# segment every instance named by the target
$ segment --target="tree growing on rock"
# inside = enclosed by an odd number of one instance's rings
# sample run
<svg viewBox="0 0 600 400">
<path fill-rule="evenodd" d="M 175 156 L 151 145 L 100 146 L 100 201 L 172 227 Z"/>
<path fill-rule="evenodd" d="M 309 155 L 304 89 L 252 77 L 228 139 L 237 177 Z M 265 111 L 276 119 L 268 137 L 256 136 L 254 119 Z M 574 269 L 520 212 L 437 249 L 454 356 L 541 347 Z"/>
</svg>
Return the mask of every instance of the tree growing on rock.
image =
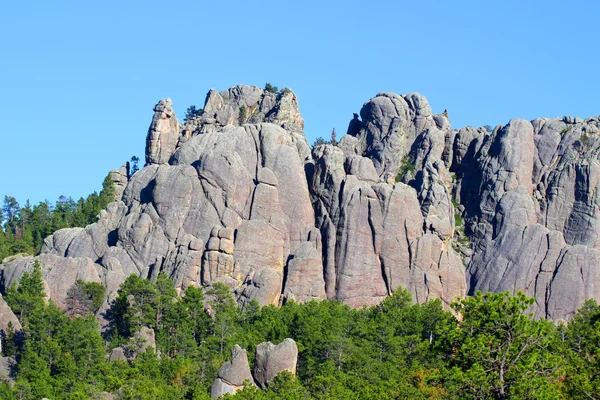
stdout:
<svg viewBox="0 0 600 400">
<path fill-rule="evenodd" d="M 37 307 L 44 304 L 45 291 L 44 288 L 44 283 L 41 270 L 41 266 L 37 260 L 34 263 L 32 272 L 24 272 L 19 281 L 12 284 L 8 290 L 5 298 L 7 303 L 16 315 L 18 315 L 20 321 L 22 321 Z"/>
<path fill-rule="evenodd" d="M 81 280 L 77 280 L 67 293 L 67 313 L 72 318 L 78 316 L 85 316 L 91 314 L 95 314 L 100 308 L 103 302 L 104 302 L 106 289 L 102 284 L 94 282 L 84 282 Z"/>
<path fill-rule="evenodd" d="M 202 115 L 204 110 L 201 108 L 196 108 L 196 106 L 195 105 L 191 105 L 191 106 L 187 108 L 186 113 L 184 118 L 184 122 L 186 122 Z"/>
<path fill-rule="evenodd" d="M 270 93 L 277 94 L 278 92 L 278 87 L 276 86 L 274 86 L 267 82 L 265 85 L 264 89 L 265 91 Z"/>
</svg>

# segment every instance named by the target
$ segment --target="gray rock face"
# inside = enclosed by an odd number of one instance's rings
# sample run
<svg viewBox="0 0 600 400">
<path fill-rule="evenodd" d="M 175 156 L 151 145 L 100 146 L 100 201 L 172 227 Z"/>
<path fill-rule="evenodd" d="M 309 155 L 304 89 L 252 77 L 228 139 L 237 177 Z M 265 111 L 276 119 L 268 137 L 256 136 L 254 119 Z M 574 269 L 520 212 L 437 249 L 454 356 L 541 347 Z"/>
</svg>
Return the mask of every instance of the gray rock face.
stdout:
<svg viewBox="0 0 600 400">
<path fill-rule="evenodd" d="M 136 350 L 139 354 L 145 352 L 148 348 L 152 348 L 156 349 L 155 334 L 154 330 L 150 328 L 143 326 L 135 333 L 133 339 L 136 344 Z"/>
<path fill-rule="evenodd" d="M 79 258 L 61 257 L 51 254 L 42 254 L 36 257 L 31 256 L 25 257 L 21 256 L 5 265 L 2 272 L 4 286 L 3 292 L 13 283 L 18 281 L 24 272 L 32 272 L 35 260 L 40 263 L 45 286 L 46 295 L 56 303 L 60 308 L 66 308 L 66 300 L 68 291 L 79 278 L 85 282 L 94 282 L 101 283 L 101 279 L 99 275 L 102 271 L 101 267 L 88 258 Z"/>
<path fill-rule="evenodd" d="M 233 394 L 244 387 L 244 382 L 254 385 L 254 380 L 251 374 L 246 351 L 236 344 L 232 352 L 232 357 L 231 361 L 227 362 L 220 367 L 217 377 L 211 389 L 211 398 L 216 399 L 228 393 Z"/>
<path fill-rule="evenodd" d="M 439 173 L 449 180 L 442 161 L 435 161 L 444 172 L 434 170 L 438 189 L 423 186 L 422 197 L 410 186 L 400 183 L 389 183 L 378 180 L 371 174 L 362 174 L 370 168 L 354 168 L 359 165 L 370 165 L 370 159 L 352 154 L 345 156 L 342 150 L 330 145 L 316 147 L 313 154 L 315 160 L 311 186 L 316 212 L 316 222 L 321 231 L 326 290 L 327 297 L 338 299 L 353 306 L 376 304 L 400 286 L 407 288 L 420 301 L 441 297 L 449 304 L 454 299 L 466 293 L 465 272 L 461 259 L 449 245 L 440 240 L 433 245 L 427 245 L 428 257 L 423 256 L 422 247 L 431 242 L 423 227 L 429 226 L 432 232 L 447 240 L 453 235 L 453 208 L 448 191 Z"/>
<path fill-rule="evenodd" d="M 0 335 L 3 331 L 5 335 L 7 330 L 10 322 L 15 331 L 21 330 L 21 325 L 18 319 L 13 312 L 1 295 L 0 296 Z"/>
<path fill-rule="evenodd" d="M 374 165 L 380 176 L 386 173 L 396 176 L 398 168 L 403 157 L 408 154 L 417 136 L 428 129 L 439 129 L 448 130 L 450 125 L 448 119 L 444 114 L 434 115 L 426 98 L 415 92 L 404 97 L 393 93 L 381 93 L 364 104 L 361 110 L 362 125 L 359 130 L 354 121 L 349 128 L 349 133 L 358 139 L 358 153 L 373 160 Z"/>
<path fill-rule="evenodd" d="M 98 222 L 83 228 L 61 230 L 46 238 L 40 255 L 4 261 L 0 274 L 5 287 L 16 280 L 37 260 L 42 263 L 49 296 L 62 306 L 67 289 L 78 279 L 101 282 L 108 287 L 108 301 L 113 300 L 120 284 L 130 273 L 152 279 L 165 270 L 179 292 L 188 287 L 222 282 L 228 285 L 242 306 L 254 299 L 263 305 L 278 305 L 287 300 L 337 299 L 356 307 L 376 304 L 402 285 L 420 302 L 439 297 L 446 306 L 456 298 L 480 290 L 523 290 L 536 298 L 536 316 L 567 320 L 587 297 L 600 298 L 596 289 L 597 253 L 600 249 L 600 118 L 537 119 L 531 122 L 516 119 L 489 132 L 483 128 L 451 129 L 447 112 L 435 115 L 425 97 L 415 93 L 404 96 L 382 92 L 364 104 L 337 145 L 320 145 L 311 150 L 304 135 L 297 97 L 289 88 L 275 94 L 253 86 L 237 86 L 221 92 L 209 91 L 202 114 L 179 125 L 169 99 L 157 103 L 147 139 L 145 167 L 129 178 L 126 166 L 110 173 L 117 187 L 116 199 L 102 212 Z"/>
<path fill-rule="evenodd" d="M 121 346 L 114 348 L 110 351 L 109 360 L 110 362 L 117 361 L 127 361 L 128 359 L 127 355 L 126 354 L 126 350 Z"/>
<path fill-rule="evenodd" d="M 130 167 L 129 162 L 124 163 L 119 169 L 111 170 L 109 174 L 112 181 L 114 185 L 115 190 L 114 199 L 116 201 L 121 201 L 123 193 L 127 185 L 129 177 L 130 171 Z"/>
<path fill-rule="evenodd" d="M 537 119 L 531 122 L 512 120 L 507 126 L 498 128 L 488 137 L 472 131 L 462 131 L 455 136 L 453 169 L 458 172 L 458 182 L 456 188 L 460 190 L 460 199 L 466 207 L 467 231 L 476 250 L 468 270 L 469 292 L 482 291 L 523 291 L 537 300 L 533 310 L 537 316 L 560 320 L 568 320 L 587 298 L 599 299 L 598 284 L 598 207 L 597 190 L 598 118 L 585 120 L 555 119 Z M 459 149 L 472 148 L 471 155 Z"/>
<path fill-rule="evenodd" d="M 168 163 L 170 157 L 174 151 L 179 141 L 179 124 L 172 108 L 172 104 L 171 99 L 166 99 L 160 101 L 154 108 L 155 113 L 147 135 L 146 154 L 146 164 L 164 164 Z"/>
<path fill-rule="evenodd" d="M 216 281 L 228 283 L 242 304 L 254 298 L 262 304 L 279 304 L 284 290 L 283 279 L 290 263 L 295 281 L 289 281 L 288 292 L 297 299 L 319 299 L 325 297 L 319 236 L 314 227 L 314 215 L 303 163 L 310 158 L 310 149 L 302 132 L 303 124 L 295 94 L 289 88 L 276 95 L 255 87 L 238 86 L 221 93 L 211 91 L 207 98 L 204 115 L 179 126 L 169 99 L 157 103 L 147 139 L 147 166 L 128 179 L 122 195 L 101 214 L 99 222 L 83 228 L 61 230 L 46 239 L 39 259 L 55 256 L 51 261 L 56 268 L 47 268 L 47 273 L 68 267 L 59 263 L 80 263 L 67 274 L 75 278 L 94 271 L 94 279 L 108 286 L 110 302 L 123 279 L 132 273 L 147 278 L 154 278 L 163 270 L 174 280 L 178 292 L 191 285 L 210 284 Z M 17 280 L 25 262 L 8 263 L 3 273 L 7 283 Z M 128 174 L 122 170 L 112 171 L 115 183 Z M 60 291 L 72 283 L 70 278 L 59 284 Z M 50 296 L 62 304 L 61 294 L 51 292 Z M 299 281 L 298 271 L 307 277 Z"/>
<path fill-rule="evenodd" d="M 0 382 L 6 381 L 10 384 L 14 383 L 16 363 L 15 359 L 11 357 L 0 357 Z"/>
<path fill-rule="evenodd" d="M 295 375 L 298 353 L 297 345 L 293 339 L 288 338 L 277 345 L 273 345 L 271 342 L 261 343 L 256 348 L 256 352 L 255 363 L 253 373 L 255 379 L 258 386 L 265 389 L 277 374 L 284 371 L 288 371 Z"/>
</svg>

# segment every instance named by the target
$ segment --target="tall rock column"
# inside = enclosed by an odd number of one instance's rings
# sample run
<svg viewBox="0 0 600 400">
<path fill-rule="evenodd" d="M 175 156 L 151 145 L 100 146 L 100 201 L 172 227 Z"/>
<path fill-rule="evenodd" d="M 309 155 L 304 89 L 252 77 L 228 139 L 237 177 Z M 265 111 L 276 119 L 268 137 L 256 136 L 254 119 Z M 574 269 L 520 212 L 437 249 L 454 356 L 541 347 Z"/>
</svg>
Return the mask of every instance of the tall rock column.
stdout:
<svg viewBox="0 0 600 400">
<path fill-rule="evenodd" d="M 179 125 L 172 107 L 172 103 L 171 99 L 160 100 L 154 108 L 154 115 L 147 135 L 146 148 L 146 164 L 167 164 L 171 156 L 175 150 L 179 139 Z"/>
</svg>

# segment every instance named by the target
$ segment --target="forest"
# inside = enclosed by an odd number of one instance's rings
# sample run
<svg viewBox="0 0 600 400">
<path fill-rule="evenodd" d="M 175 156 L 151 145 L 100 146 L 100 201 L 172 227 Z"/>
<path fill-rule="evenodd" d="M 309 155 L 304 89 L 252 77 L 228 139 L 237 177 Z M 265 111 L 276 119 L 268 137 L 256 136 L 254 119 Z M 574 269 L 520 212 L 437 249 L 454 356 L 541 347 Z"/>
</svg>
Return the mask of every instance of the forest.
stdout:
<svg viewBox="0 0 600 400">
<path fill-rule="evenodd" d="M 85 198 L 81 198 L 77 201 L 70 197 L 60 196 L 54 205 L 50 204 L 47 200 L 32 206 L 28 200 L 24 206 L 20 206 L 16 198 L 8 195 L 5 196 L 0 214 L 0 261 L 6 257 L 17 253 L 37 254 L 42 247 L 43 239 L 59 229 L 75 227 L 84 227 L 97 221 L 98 215 L 108 204 L 114 200 L 114 187 L 109 175 L 103 181 L 103 187 L 99 194 L 95 192 Z"/>
<path fill-rule="evenodd" d="M 452 305 L 452 312 L 446 311 L 439 300 L 414 305 L 407 290 L 400 289 L 377 306 L 354 309 L 335 301 L 288 302 L 281 307 L 259 307 L 255 301 L 243 309 L 237 306 L 229 290 L 224 284 L 216 283 L 209 289 L 190 287 L 179 298 L 170 279 L 162 272 L 154 282 L 131 275 L 122 285 L 108 313 L 109 327 L 102 333 L 94 314 L 106 295 L 101 285 L 78 282 L 69 293 L 68 310 L 60 310 L 51 300 L 46 303 L 40 265 L 30 273 L 25 273 L 17 285 L 12 285 L 4 297 L 23 325 L 23 330 L 16 332 L 9 327 L 2 347 L 4 355 L 17 359 L 15 384 L 0 383 L 0 399 L 79 399 L 100 398 L 101 393 L 113 393 L 117 399 L 207 399 L 219 366 L 230 357 L 232 347 L 237 344 L 248 350 L 251 364 L 256 344 L 265 341 L 279 342 L 288 337 L 295 339 L 299 348 L 297 377 L 287 373 L 280 374 L 265 392 L 250 385 L 227 399 L 550 399 L 556 398 L 593 399 L 600 392 L 599 361 L 600 306 L 590 299 L 568 324 L 555 324 L 546 320 L 534 320 L 526 311 L 533 301 L 522 294 L 481 294 L 460 300 Z M 155 329 L 157 350 L 151 347 L 144 352 L 136 352 L 138 344 L 130 338 L 143 326 Z M 108 351 L 118 345 L 123 345 L 135 354 L 130 361 L 108 361 Z M 212 317 L 206 312 L 206 305 L 212 310 Z"/>
</svg>

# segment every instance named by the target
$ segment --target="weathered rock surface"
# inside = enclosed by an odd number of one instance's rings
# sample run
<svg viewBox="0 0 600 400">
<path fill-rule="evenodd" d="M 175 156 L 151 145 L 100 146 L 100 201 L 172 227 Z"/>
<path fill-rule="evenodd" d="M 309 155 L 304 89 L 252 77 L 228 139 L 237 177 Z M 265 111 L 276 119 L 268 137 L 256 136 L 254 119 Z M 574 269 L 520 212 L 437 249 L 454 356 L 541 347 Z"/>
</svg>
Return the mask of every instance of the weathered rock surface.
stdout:
<svg viewBox="0 0 600 400">
<path fill-rule="evenodd" d="M 18 319 L 4 299 L 0 296 L 0 336 L 2 333 L 6 333 L 10 323 L 15 331 L 21 330 L 21 325 Z M 1 343 L 0 346 L 1 349 Z"/>
<path fill-rule="evenodd" d="M 59 230 L 45 240 L 40 256 L 6 259 L 0 272 L 3 291 L 37 260 L 41 263 L 49 297 L 63 307 L 65 292 L 78 279 L 100 282 L 108 287 L 108 302 L 115 298 L 119 285 L 130 273 L 152 279 L 164 270 L 181 293 L 186 287 L 224 282 L 242 305 L 254 299 L 263 305 L 278 305 L 287 300 L 337 299 L 356 307 L 376 304 L 400 287 L 406 287 L 419 302 L 440 297 L 445 305 L 475 290 L 522 290 L 536 298 L 536 316 L 567 320 L 587 297 L 599 299 L 597 271 L 600 246 L 600 118 L 537 119 L 532 122 L 516 119 L 494 129 L 474 128 L 451 129 L 447 112 L 435 115 L 425 97 L 415 93 L 404 96 L 384 92 L 367 101 L 351 121 L 338 145 L 320 145 L 311 150 L 305 137 L 296 95 L 289 88 L 273 94 L 253 86 L 237 86 L 221 92 L 209 91 L 202 114 L 179 125 L 169 99 L 159 101 L 147 135 L 146 166 L 131 177 L 126 165 L 110 173 L 116 187 L 115 201 L 100 214 L 98 222 L 87 227 Z"/>
<path fill-rule="evenodd" d="M 0 357 L 0 382 L 6 382 L 13 383 L 16 373 L 15 369 L 16 367 L 16 362 L 14 358 L 10 357 Z"/>
<path fill-rule="evenodd" d="M 233 394 L 244 387 L 244 382 L 254 385 L 254 380 L 251 374 L 246 351 L 236 344 L 232 351 L 232 359 L 221 366 L 218 372 L 217 377 L 211 388 L 211 398 L 216 399 L 228 393 Z"/>
<path fill-rule="evenodd" d="M 123 193 L 127 185 L 130 173 L 130 166 L 129 162 L 127 162 L 118 169 L 112 170 L 109 173 L 110 178 L 112 181 L 115 189 L 114 198 L 115 201 L 121 201 Z"/>
<path fill-rule="evenodd" d="M 36 257 L 30 256 L 25 257 L 19 256 L 13 261 L 6 265 L 2 271 L 3 281 L 3 292 L 14 283 L 12 282 L 17 282 L 24 272 L 32 272 L 35 260 L 39 262 L 42 270 L 42 274 L 44 281 L 46 295 L 54 301 L 59 307 L 64 308 L 66 307 L 67 292 L 75 283 L 79 279 L 85 282 L 96 282 L 101 283 L 101 279 L 98 271 L 100 267 L 92 262 L 89 258 L 78 258 L 62 257 L 52 254 L 42 254 Z"/>
<path fill-rule="evenodd" d="M 122 347 L 123 346 L 119 346 L 117 347 L 112 349 L 109 355 L 109 361 L 113 362 L 114 361 L 127 361 L 128 359 L 127 354 L 127 350 Z"/>
<path fill-rule="evenodd" d="M 258 386 L 265 389 L 276 375 L 284 371 L 288 371 L 295 375 L 298 355 L 298 347 L 293 339 L 288 338 L 277 345 L 273 345 L 271 342 L 261 343 L 256 348 L 256 354 L 253 372 L 254 377 Z"/>
<path fill-rule="evenodd" d="M 489 135 L 478 132 L 461 130 L 455 137 L 453 169 L 458 173 L 457 188 L 461 202 L 465 205 L 466 230 L 475 247 L 475 253 L 468 269 L 469 293 L 477 291 L 522 291 L 536 299 L 533 310 L 537 316 L 560 320 L 568 320 L 587 298 L 600 299 L 598 259 L 598 213 L 600 202 L 597 196 L 598 172 L 598 119 L 579 120 L 565 119 L 537 119 L 533 121 L 511 120 L 507 126 L 497 128 Z"/>
<path fill-rule="evenodd" d="M 143 326 L 134 334 L 133 340 L 136 346 L 136 351 L 139 353 L 144 353 L 147 349 L 152 348 L 156 349 L 155 333 L 153 329 Z"/>
<path fill-rule="evenodd" d="M 171 99 L 166 99 L 160 101 L 154 108 L 154 115 L 147 135 L 146 152 L 146 164 L 164 164 L 168 163 L 170 157 L 174 151 L 179 141 L 179 125 L 174 111 L 173 111 Z"/>
</svg>

